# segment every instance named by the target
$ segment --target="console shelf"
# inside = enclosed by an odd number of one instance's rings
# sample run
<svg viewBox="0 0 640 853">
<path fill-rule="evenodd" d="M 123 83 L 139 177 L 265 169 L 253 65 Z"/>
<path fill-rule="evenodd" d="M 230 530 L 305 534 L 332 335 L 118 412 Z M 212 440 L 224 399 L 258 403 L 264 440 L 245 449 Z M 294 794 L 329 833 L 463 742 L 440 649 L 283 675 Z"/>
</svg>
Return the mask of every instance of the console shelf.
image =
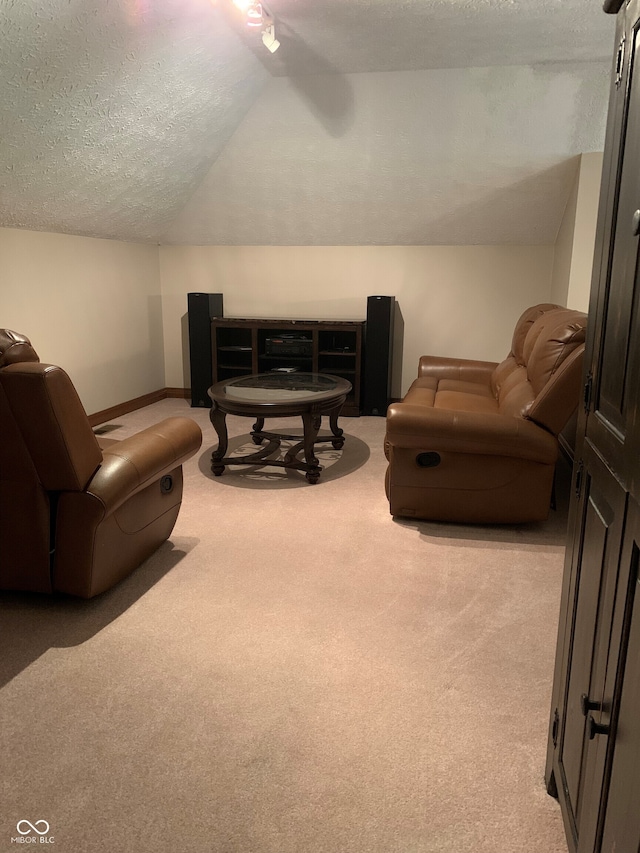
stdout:
<svg viewBox="0 0 640 853">
<path fill-rule="evenodd" d="M 348 416 L 358 416 L 361 411 L 361 386 L 364 321 L 328 321 L 230 318 L 213 318 L 211 324 L 213 383 L 242 375 L 266 372 L 283 367 L 295 367 L 301 372 L 311 372 L 331 374 L 345 378 L 352 384 L 352 390 L 343 407 L 342 414 Z M 307 340 L 305 354 L 266 353 L 266 339 L 291 335 Z"/>
</svg>

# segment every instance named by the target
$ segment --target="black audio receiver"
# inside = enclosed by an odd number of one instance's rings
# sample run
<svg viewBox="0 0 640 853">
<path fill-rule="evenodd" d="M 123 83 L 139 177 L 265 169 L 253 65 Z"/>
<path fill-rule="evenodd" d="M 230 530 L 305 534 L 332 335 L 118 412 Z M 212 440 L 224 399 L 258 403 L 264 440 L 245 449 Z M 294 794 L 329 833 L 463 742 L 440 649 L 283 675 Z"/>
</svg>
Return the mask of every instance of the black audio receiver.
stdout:
<svg viewBox="0 0 640 853">
<path fill-rule="evenodd" d="M 301 336 L 287 335 L 265 338 L 265 354 L 270 355 L 295 356 L 312 357 L 312 339 Z"/>
</svg>

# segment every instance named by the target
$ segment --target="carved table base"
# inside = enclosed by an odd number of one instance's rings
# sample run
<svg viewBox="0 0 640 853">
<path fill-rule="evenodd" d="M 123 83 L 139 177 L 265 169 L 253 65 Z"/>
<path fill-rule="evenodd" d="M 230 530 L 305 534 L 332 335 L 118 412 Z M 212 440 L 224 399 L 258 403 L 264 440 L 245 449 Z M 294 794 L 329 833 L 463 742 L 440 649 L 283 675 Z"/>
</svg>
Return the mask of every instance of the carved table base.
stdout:
<svg viewBox="0 0 640 853">
<path fill-rule="evenodd" d="M 306 480 L 312 485 L 318 482 L 322 468 L 314 452 L 315 445 L 326 442 L 331 442 L 333 449 L 341 450 L 345 442 L 343 430 L 338 425 L 338 419 L 344 400 L 342 398 L 335 407 L 324 412 L 329 415 L 331 435 L 318 437 L 322 416 L 321 412 L 307 411 L 300 413 L 303 424 L 303 435 L 301 441 L 299 435 L 263 430 L 265 418 L 258 417 L 251 431 L 252 442 L 261 447 L 253 453 L 242 456 L 226 456 L 228 445 L 228 434 L 226 424 L 226 412 L 214 403 L 209 415 L 219 440 L 218 447 L 212 452 L 211 469 L 215 476 L 220 476 L 228 465 L 266 465 L 304 471 Z M 282 460 L 270 458 L 279 450 L 283 440 L 295 441 L 299 439 L 287 452 Z M 303 453 L 304 459 L 297 458 Z"/>
</svg>

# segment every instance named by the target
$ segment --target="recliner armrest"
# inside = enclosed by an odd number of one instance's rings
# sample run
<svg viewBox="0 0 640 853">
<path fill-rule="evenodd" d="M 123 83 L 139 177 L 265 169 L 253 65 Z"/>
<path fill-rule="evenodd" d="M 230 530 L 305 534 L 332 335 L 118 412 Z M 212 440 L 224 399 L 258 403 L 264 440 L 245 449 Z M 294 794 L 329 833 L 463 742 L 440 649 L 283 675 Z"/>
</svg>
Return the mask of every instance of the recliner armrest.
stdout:
<svg viewBox="0 0 640 853">
<path fill-rule="evenodd" d="M 557 459 L 558 445 L 556 438 L 531 421 L 512 416 L 440 409 L 400 402 L 390 405 L 387 412 L 387 429 L 386 440 L 390 446 L 429 451 L 490 455 L 520 458 L 551 465 Z"/>
<path fill-rule="evenodd" d="M 112 512 L 131 496 L 174 469 L 196 453 L 202 442 L 202 431 L 195 421 L 185 417 L 173 417 L 164 420 L 130 437 L 109 445 L 103 452 L 103 461 L 87 486 L 86 491 L 101 501 L 107 513 Z"/>
<path fill-rule="evenodd" d="M 489 385 L 491 380 L 491 376 L 498 363 L 494 362 L 452 358 L 425 355 L 420 358 L 419 362 L 418 377 L 431 377 L 440 380 L 453 379 L 461 381 L 476 382 Z"/>
</svg>

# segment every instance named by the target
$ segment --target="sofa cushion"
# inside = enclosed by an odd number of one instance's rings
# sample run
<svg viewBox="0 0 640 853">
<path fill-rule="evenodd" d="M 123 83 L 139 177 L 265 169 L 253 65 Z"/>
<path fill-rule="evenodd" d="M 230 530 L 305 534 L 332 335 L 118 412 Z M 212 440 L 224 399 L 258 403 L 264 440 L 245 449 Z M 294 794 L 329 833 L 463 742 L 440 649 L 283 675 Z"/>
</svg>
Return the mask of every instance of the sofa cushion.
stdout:
<svg viewBox="0 0 640 853">
<path fill-rule="evenodd" d="M 491 377 L 491 387 L 496 400 L 499 396 L 502 385 L 517 368 L 525 364 L 524 349 L 526 339 L 533 324 L 546 313 L 553 310 L 562 309 L 558 305 L 550 303 L 544 303 L 531 307 L 524 312 L 516 323 L 512 339 L 511 352 L 495 369 Z"/>
<path fill-rule="evenodd" d="M 514 330 L 512 341 L 512 346 L 510 355 L 513 356 L 518 365 L 524 364 L 526 359 L 524 353 L 525 343 L 532 327 L 538 320 L 550 311 L 563 308 L 560 305 L 550 303 L 544 303 L 531 307 L 524 312 L 519 319 Z"/>
<path fill-rule="evenodd" d="M 492 394 L 490 387 L 479 383 L 457 380 L 424 377 L 415 379 L 403 400 L 414 404 L 437 408 L 490 413 L 494 413 L 498 411 L 497 403 Z"/>
<path fill-rule="evenodd" d="M 490 385 L 493 396 L 498 400 L 502 386 L 513 373 L 521 366 L 513 355 L 510 355 L 496 367 L 491 376 Z"/>
<path fill-rule="evenodd" d="M 525 343 L 525 352 L 528 377 L 535 395 L 539 394 L 562 364 L 575 350 L 584 345 L 586 332 L 586 317 L 580 312 L 566 309 L 543 317 L 533 325 Z"/>
<path fill-rule="evenodd" d="M 4 367 L 10 364 L 25 362 L 35 362 L 39 361 L 39 357 L 31 345 L 30 340 L 25 336 L 7 329 L 0 329 L 0 367 Z"/>
<path fill-rule="evenodd" d="M 499 411 L 503 414 L 518 417 L 527 417 L 535 397 L 531 384 L 528 380 L 527 370 L 525 366 L 517 366 L 513 370 L 502 384 L 499 391 L 498 402 Z"/>
<path fill-rule="evenodd" d="M 30 361 L 10 364 L 0 370 L 0 379 L 14 417 L 42 484 L 47 491 L 83 490 L 102 461 L 102 454 L 76 390 L 66 372 L 56 366 Z"/>
<path fill-rule="evenodd" d="M 500 399 L 499 406 L 499 410 L 501 414 L 515 417 L 524 418 L 528 418 L 535 399 L 531 384 L 527 379 L 525 374 L 524 380 L 511 383 L 507 390 L 503 389 Z M 522 371 L 526 372 L 524 368 L 521 368 Z"/>
<path fill-rule="evenodd" d="M 409 400 L 419 405 L 433 407 L 435 402 L 435 397 L 438 383 L 438 379 L 424 378 L 417 378 L 410 387 L 404 399 Z"/>
<path fill-rule="evenodd" d="M 445 391 L 452 391 L 484 397 L 495 400 L 490 387 L 477 382 L 454 380 L 441 380 L 438 384 L 437 389 L 438 393 Z"/>
<path fill-rule="evenodd" d="M 457 411 L 491 414 L 498 414 L 498 405 L 495 399 L 491 396 L 484 396 L 472 393 L 467 393 L 460 391 L 437 391 L 435 399 L 435 408 Z"/>
</svg>

